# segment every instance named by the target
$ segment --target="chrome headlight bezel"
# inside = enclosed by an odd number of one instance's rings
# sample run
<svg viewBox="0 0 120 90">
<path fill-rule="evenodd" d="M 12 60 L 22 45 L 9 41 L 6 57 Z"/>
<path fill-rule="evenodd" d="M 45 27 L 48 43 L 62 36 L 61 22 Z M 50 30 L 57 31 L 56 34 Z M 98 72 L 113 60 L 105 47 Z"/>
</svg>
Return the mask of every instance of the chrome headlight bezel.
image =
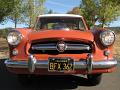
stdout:
<svg viewBox="0 0 120 90">
<path fill-rule="evenodd" d="M 21 43 L 19 42 L 21 42 L 23 37 L 21 33 L 19 31 L 13 30 L 14 31 L 10 31 L 7 36 L 7 41 L 10 45 L 14 45 L 15 46 L 19 44 Z"/>
<path fill-rule="evenodd" d="M 107 31 L 102 31 L 104 32 L 100 33 L 100 40 L 102 44 L 106 47 L 111 45 L 115 42 L 116 36 L 114 32 L 115 31 L 109 30 L 105 30 Z"/>
</svg>

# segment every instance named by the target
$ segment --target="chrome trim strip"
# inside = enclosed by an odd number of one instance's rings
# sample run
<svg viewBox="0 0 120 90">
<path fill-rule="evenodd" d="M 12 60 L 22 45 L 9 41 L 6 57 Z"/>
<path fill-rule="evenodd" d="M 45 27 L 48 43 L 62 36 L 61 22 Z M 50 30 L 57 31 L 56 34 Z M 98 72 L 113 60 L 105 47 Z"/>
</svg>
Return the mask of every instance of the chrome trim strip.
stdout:
<svg viewBox="0 0 120 90">
<path fill-rule="evenodd" d="M 50 43 L 48 44 L 40 44 L 34 45 L 31 47 L 33 51 L 34 50 L 57 50 L 57 47 L 55 43 Z M 67 44 L 66 42 L 66 50 L 90 50 L 90 46 L 89 45 L 79 44 Z"/>
<path fill-rule="evenodd" d="M 115 60 L 103 60 L 101 61 L 93 61 L 92 64 L 93 67 L 91 68 L 96 69 L 107 69 L 115 67 L 117 65 L 117 61 Z M 5 61 L 6 67 L 17 68 L 28 68 L 28 61 L 17 61 L 13 60 L 15 61 L 11 60 L 7 60 Z M 80 60 L 82 61 L 75 61 L 75 67 L 74 65 L 75 69 L 86 69 L 87 71 L 88 66 L 86 61 L 84 60 Z M 48 60 L 42 60 L 44 61 L 38 60 L 37 60 L 35 64 L 35 68 L 48 68 Z"/>
<path fill-rule="evenodd" d="M 32 50 L 57 50 L 56 47 L 57 46 L 32 46 Z"/>
</svg>

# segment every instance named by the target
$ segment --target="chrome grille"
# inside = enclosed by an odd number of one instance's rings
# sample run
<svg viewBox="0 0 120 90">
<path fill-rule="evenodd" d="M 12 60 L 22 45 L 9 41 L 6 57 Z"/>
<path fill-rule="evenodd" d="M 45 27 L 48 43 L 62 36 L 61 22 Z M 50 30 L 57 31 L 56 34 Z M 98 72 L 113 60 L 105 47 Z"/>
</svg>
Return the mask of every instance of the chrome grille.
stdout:
<svg viewBox="0 0 120 90">
<path fill-rule="evenodd" d="M 46 44 L 40 44 L 32 45 L 31 49 L 34 50 L 57 50 L 57 48 L 56 43 L 50 43 Z M 66 43 L 66 50 L 88 50 L 89 51 L 91 49 L 89 45 L 81 44 L 70 44 Z"/>
</svg>

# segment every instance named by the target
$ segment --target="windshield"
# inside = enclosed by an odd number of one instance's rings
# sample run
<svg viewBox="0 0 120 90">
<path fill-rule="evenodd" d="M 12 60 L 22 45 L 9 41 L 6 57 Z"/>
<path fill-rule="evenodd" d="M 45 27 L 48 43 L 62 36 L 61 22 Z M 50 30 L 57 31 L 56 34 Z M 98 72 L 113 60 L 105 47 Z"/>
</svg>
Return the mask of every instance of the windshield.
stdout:
<svg viewBox="0 0 120 90">
<path fill-rule="evenodd" d="M 85 30 L 85 27 L 81 18 L 69 18 L 65 17 L 67 18 L 63 17 L 62 18 L 60 17 L 52 17 L 48 18 L 47 16 L 47 18 L 43 17 L 45 18 L 40 18 L 37 23 L 35 29 L 38 30 Z"/>
</svg>

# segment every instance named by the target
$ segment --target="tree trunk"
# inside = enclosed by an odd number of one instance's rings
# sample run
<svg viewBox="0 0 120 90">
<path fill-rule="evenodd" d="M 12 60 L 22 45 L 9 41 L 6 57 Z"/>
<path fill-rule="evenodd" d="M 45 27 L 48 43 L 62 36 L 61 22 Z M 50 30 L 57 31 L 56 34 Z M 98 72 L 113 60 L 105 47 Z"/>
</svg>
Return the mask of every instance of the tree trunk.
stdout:
<svg viewBox="0 0 120 90">
<path fill-rule="evenodd" d="M 102 22 L 102 28 L 104 28 L 104 24 L 106 23 Z"/>
<path fill-rule="evenodd" d="M 17 20 L 15 20 L 15 28 L 17 28 Z"/>
<path fill-rule="evenodd" d="M 14 25 L 15 29 L 17 26 L 17 18 L 15 14 Z"/>
<path fill-rule="evenodd" d="M 31 18 L 30 16 L 29 24 L 29 28 L 31 28 Z"/>
<path fill-rule="evenodd" d="M 102 22 L 102 28 L 104 28 L 105 23 L 105 19 L 103 19 Z"/>
</svg>

